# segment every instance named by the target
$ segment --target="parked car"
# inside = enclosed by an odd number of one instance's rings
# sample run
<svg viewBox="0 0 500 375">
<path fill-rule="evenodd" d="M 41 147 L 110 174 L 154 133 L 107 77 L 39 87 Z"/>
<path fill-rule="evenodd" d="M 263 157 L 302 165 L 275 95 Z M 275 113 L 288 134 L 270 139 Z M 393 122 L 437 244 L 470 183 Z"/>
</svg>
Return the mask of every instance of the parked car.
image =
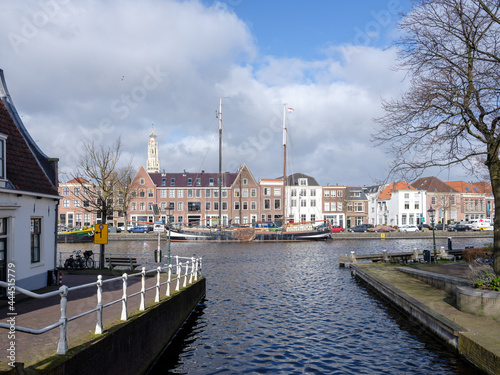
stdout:
<svg viewBox="0 0 500 375">
<path fill-rule="evenodd" d="M 370 229 L 369 231 L 372 232 L 391 232 L 396 231 L 396 229 L 392 227 L 384 225 L 380 225 Z"/>
<path fill-rule="evenodd" d="M 448 226 L 447 224 L 436 224 L 434 228 L 436 229 L 434 230 L 447 230 Z"/>
<path fill-rule="evenodd" d="M 472 230 L 468 225 L 460 224 L 456 224 L 448 228 L 448 231 L 468 231 Z"/>
<path fill-rule="evenodd" d="M 344 232 L 344 228 L 342 226 L 338 225 L 332 225 L 331 228 L 332 233 Z"/>
<path fill-rule="evenodd" d="M 348 227 L 348 231 L 351 232 L 367 232 L 372 228 L 374 227 L 373 224 L 364 224 L 349 228 Z"/>
<path fill-rule="evenodd" d="M 399 232 L 418 232 L 419 230 L 419 228 L 415 225 L 401 225 L 403 226 L 399 226 L 398 229 Z"/>
<path fill-rule="evenodd" d="M 418 229 L 422 231 L 423 230 L 432 230 L 432 227 L 428 224 L 419 224 L 418 227 Z"/>
<path fill-rule="evenodd" d="M 148 233 L 149 231 L 149 227 L 145 226 L 138 226 L 131 228 L 129 231 L 129 233 Z"/>
</svg>

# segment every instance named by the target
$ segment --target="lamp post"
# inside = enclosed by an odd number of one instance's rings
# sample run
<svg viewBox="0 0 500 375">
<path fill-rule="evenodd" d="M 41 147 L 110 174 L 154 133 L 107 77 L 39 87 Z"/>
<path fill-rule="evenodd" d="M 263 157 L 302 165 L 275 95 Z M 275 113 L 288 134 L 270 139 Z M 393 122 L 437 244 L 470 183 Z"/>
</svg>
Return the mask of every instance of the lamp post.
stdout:
<svg viewBox="0 0 500 375">
<path fill-rule="evenodd" d="M 171 232 L 170 219 L 170 215 L 172 208 L 169 204 L 168 208 L 166 208 L 167 214 L 167 221 L 168 237 L 168 241 L 167 266 L 170 266 L 171 262 Z"/>
<path fill-rule="evenodd" d="M 436 210 L 432 208 L 432 206 L 431 205 L 429 210 L 427 210 L 427 211 L 431 221 L 433 236 L 433 248 L 435 259 L 435 263 L 437 260 L 437 255 L 435 237 L 435 227 L 434 229 L 435 212 Z"/>
</svg>

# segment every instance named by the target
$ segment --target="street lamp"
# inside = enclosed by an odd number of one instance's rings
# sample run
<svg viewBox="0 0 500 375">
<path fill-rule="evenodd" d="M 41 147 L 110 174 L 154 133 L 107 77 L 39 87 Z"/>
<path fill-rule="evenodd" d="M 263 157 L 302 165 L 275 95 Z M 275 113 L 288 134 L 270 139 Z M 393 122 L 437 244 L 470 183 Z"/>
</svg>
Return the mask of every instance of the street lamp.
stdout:
<svg viewBox="0 0 500 375">
<path fill-rule="evenodd" d="M 431 221 L 433 236 L 433 247 L 435 259 L 435 263 L 437 260 L 437 255 L 435 237 L 435 232 L 434 223 L 436 210 L 432 208 L 432 206 L 431 205 L 429 210 L 427 210 L 427 211 Z"/>
<path fill-rule="evenodd" d="M 170 215 L 172 208 L 170 205 L 166 208 L 167 214 L 167 220 L 168 240 L 168 247 L 167 262 L 167 266 L 170 266 L 171 262 L 171 230 L 170 219 Z"/>
</svg>

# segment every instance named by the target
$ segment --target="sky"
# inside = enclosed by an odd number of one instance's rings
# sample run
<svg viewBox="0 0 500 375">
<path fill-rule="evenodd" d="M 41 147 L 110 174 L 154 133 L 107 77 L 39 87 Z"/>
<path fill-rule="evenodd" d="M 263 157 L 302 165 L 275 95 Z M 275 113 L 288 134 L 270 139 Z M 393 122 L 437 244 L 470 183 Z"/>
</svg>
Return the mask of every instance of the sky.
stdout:
<svg viewBox="0 0 500 375">
<path fill-rule="evenodd" d="M 373 119 L 382 115 L 381 100 L 399 97 L 409 84 L 404 72 L 395 70 L 397 52 L 391 43 L 399 37 L 397 26 L 401 13 L 411 10 L 411 0 L 294 0 L 225 0 L 221 1 L 203 0 L 22 0 L 5 0 L 0 3 L 0 63 L 13 101 L 28 131 L 48 157 L 59 158 L 60 179 L 63 183 L 71 178 L 78 160 L 84 155 L 83 144 L 86 139 L 110 147 L 120 138 L 122 146 L 121 164 L 131 161 L 134 167 L 146 166 L 148 137 L 153 128 L 159 144 L 160 168 L 168 172 L 218 172 L 218 121 L 216 113 L 222 100 L 223 140 L 223 171 L 235 172 L 243 163 L 248 166 L 255 179 L 283 176 L 282 122 L 284 105 L 294 110 L 285 114 L 288 133 L 287 174 L 304 173 L 313 177 L 322 185 L 371 185 L 386 178 L 390 156 L 370 142 L 371 134 L 382 131 Z M 437 176 L 444 181 L 465 179 L 466 174 L 458 169 Z"/>
</svg>

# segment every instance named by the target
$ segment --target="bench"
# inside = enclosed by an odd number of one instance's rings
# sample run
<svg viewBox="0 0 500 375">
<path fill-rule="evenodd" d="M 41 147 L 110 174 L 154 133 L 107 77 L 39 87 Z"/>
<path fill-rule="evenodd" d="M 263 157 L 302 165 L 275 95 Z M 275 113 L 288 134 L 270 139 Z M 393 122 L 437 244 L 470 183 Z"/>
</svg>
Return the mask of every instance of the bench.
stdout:
<svg viewBox="0 0 500 375">
<path fill-rule="evenodd" d="M 111 270 L 112 270 L 117 266 L 121 266 L 130 267 L 128 268 L 132 271 L 137 267 L 141 265 L 137 262 L 137 258 L 133 257 L 106 257 L 106 262 Z"/>
</svg>

